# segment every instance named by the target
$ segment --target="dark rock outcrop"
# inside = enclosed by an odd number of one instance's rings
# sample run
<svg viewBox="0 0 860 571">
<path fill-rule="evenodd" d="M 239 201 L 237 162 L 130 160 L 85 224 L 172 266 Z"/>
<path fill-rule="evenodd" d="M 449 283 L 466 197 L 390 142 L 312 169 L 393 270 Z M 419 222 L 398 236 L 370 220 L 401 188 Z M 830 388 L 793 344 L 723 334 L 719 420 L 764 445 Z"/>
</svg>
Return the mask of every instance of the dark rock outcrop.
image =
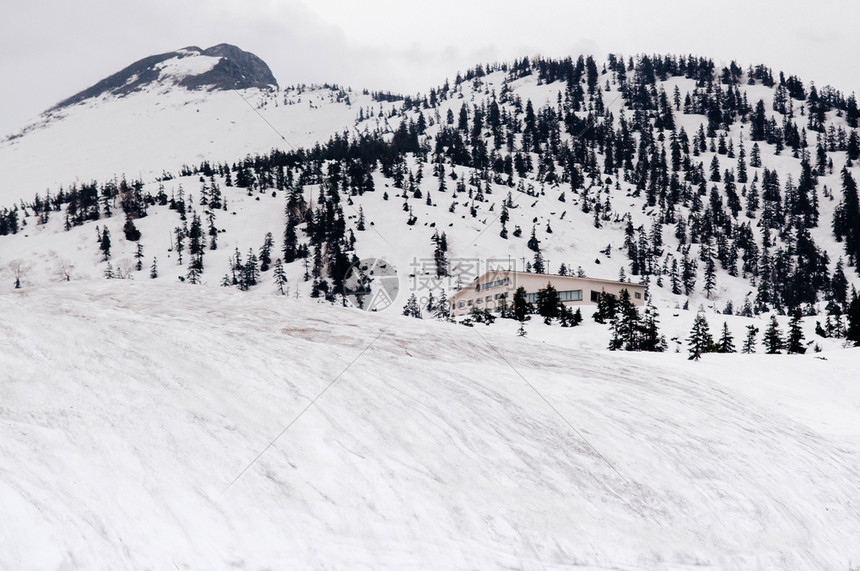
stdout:
<svg viewBox="0 0 860 571">
<path fill-rule="evenodd" d="M 188 47 L 181 50 L 150 56 L 134 63 L 120 71 L 104 79 L 87 89 L 57 104 L 53 109 L 60 109 L 108 93 L 113 95 L 122 96 L 137 91 L 150 84 L 159 80 L 161 73 L 158 64 L 173 58 L 193 57 L 197 55 L 220 57 L 220 61 L 210 70 L 201 74 L 185 76 L 174 83 L 186 89 L 226 90 L 233 89 L 277 87 L 277 82 L 267 64 L 256 55 L 229 44 L 220 44 L 204 50 L 195 46 Z"/>
</svg>

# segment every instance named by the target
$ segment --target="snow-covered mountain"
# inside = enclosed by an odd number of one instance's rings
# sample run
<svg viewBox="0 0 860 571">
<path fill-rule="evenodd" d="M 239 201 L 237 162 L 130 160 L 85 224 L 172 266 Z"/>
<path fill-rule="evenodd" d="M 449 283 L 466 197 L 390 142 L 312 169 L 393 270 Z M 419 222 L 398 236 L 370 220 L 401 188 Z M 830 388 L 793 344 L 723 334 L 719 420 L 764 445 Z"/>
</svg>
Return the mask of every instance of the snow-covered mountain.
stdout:
<svg viewBox="0 0 860 571">
<path fill-rule="evenodd" d="M 522 268 L 536 264 L 537 249 L 549 273 L 564 268 L 597 277 L 645 280 L 652 284 L 652 299 L 669 306 L 703 303 L 721 311 L 729 301 L 737 312 L 748 301 L 759 311 L 823 304 L 834 296 L 831 280 L 839 276 L 837 299 L 844 300 L 856 274 L 846 234 L 834 235 L 834 220 L 842 202 L 843 170 L 856 179 L 857 101 L 829 87 L 820 90 L 762 66 L 716 70 L 708 59 L 652 56 L 629 59 L 527 60 L 479 67 L 425 94 L 409 97 L 354 92 L 337 86 L 249 87 L 243 90 L 199 88 L 220 51 L 186 50 L 156 57 L 140 74 L 141 62 L 114 76 L 127 82 L 158 71 L 158 77 L 125 93 L 98 86 L 118 83 L 110 78 L 84 93 L 89 97 L 48 112 L 42 121 L 0 146 L 4 174 L 0 196 L 9 206 L 25 201 L 17 217 L 27 230 L 5 238 L 7 251 L 31 262 L 30 282 L 52 280 L 57 254 L 74 262 L 81 277 L 102 275 L 95 225 L 110 227 L 114 259 L 130 259 L 142 244 L 147 268 L 153 259 L 177 261 L 171 235 L 192 210 L 212 218 L 222 247 L 208 255 L 203 283 L 219 284 L 235 252 L 257 251 L 269 231 L 276 251 L 282 248 L 284 196 L 299 193 L 309 207 L 336 180 L 345 199 L 332 216 L 355 237 L 346 248 L 358 256 L 390 259 L 405 276 L 433 273 L 434 234 L 445 232 L 452 278 L 435 289 L 468 283 L 476 274 L 469 261 L 491 259 Z M 158 206 L 132 214 L 144 234 L 138 243 L 122 240 L 123 217 L 105 220 L 99 211 L 65 222 L 56 198 L 61 189 L 96 181 L 97 193 L 115 209 L 121 178 L 137 182 L 140 196 L 190 196 L 181 213 Z M 224 213 L 199 202 L 215 186 L 230 205 Z M 32 195 L 55 200 L 34 228 Z M 294 285 L 306 274 L 300 258 L 286 271 Z M 184 265 L 164 273 L 169 280 L 187 273 Z M 311 215 L 302 205 L 299 235 Z M 70 236 L 54 239 L 65 225 Z M 369 223 L 359 231 L 360 213 Z"/>
<path fill-rule="evenodd" d="M 231 161 L 287 145 L 284 138 L 294 145 L 309 146 L 349 127 L 355 115 L 348 105 L 348 95 L 337 88 L 300 86 L 280 90 L 267 65 L 254 55 L 224 43 L 205 50 L 192 47 L 143 59 L 46 111 L 38 120 L 0 142 L 0 164 L 7 175 L 0 188 L 0 204 L 7 205 L 59 187 L 78 181 L 104 180 L 121 174 L 151 182 L 165 172 L 178 172 L 183 164 L 196 164 L 202 161 Z M 271 125 L 260 120 L 260 112 Z"/>
</svg>

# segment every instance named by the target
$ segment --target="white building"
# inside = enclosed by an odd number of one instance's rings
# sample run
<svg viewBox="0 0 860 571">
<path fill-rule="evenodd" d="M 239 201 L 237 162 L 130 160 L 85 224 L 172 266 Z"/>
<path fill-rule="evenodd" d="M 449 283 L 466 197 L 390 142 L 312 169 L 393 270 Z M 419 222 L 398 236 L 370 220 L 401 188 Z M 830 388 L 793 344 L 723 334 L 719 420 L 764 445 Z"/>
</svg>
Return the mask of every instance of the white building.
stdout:
<svg viewBox="0 0 860 571">
<path fill-rule="evenodd" d="M 493 270 L 485 273 L 451 297 L 450 302 L 452 316 L 461 316 L 469 314 L 473 308 L 495 310 L 501 305 L 503 298 L 510 306 L 515 291 L 521 286 L 526 290 L 528 302 L 535 303 L 538 291 L 550 284 L 557 290 L 560 300 L 566 305 L 596 304 L 599 296 L 603 292 L 618 296 L 626 288 L 634 305 L 644 305 L 645 289 L 644 285 L 608 280 L 523 272 L 508 270 Z"/>
</svg>

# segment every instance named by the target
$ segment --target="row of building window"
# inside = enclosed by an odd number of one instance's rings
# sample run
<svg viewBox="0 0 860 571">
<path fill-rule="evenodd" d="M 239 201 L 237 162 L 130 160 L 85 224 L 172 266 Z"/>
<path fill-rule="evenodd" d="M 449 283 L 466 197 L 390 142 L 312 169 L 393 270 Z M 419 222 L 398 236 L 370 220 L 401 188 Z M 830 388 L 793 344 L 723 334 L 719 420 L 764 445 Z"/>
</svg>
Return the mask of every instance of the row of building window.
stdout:
<svg viewBox="0 0 860 571">
<path fill-rule="evenodd" d="M 566 290 L 564 291 L 558 291 L 557 293 L 560 301 L 564 302 L 571 301 L 582 301 L 582 290 Z M 537 303 L 538 297 L 538 293 L 527 293 L 526 298 L 529 303 Z"/>
<path fill-rule="evenodd" d="M 484 298 L 479 298 L 475 300 L 462 301 L 456 302 L 456 307 L 462 309 L 486 302 L 488 304 L 507 297 L 507 293 L 498 293 L 493 295 L 488 295 Z M 566 290 L 557 292 L 560 301 L 564 302 L 573 301 L 580 301 L 584 298 L 582 290 Z M 526 293 L 526 300 L 530 303 L 537 303 L 538 293 Z M 592 302 L 597 302 L 601 292 L 591 291 L 590 298 Z M 641 299 L 643 295 L 639 292 L 634 292 L 635 299 Z M 455 309 L 455 302 L 451 302 L 451 309 Z M 498 280 L 507 282 L 507 278 L 504 280 Z M 487 286 L 491 284 L 481 284 Z"/>
<path fill-rule="evenodd" d="M 478 284 L 476 289 L 479 291 L 483 291 L 497 287 L 498 287 L 510 284 L 510 278 L 506 277 L 506 278 L 483 284 Z"/>
<path fill-rule="evenodd" d="M 592 290 L 590 296 L 590 297 L 591 302 L 597 303 L 599 301 L 599 297 L 602 292 L 600 292 Z M 641 292 L 634 292 L 634 295 L 635 299 L 642 299 L 642 295 Z"/>
<path fill-rule="evenodd" d="M 490 295 L 486 296 L 485 300 L 483 299 L 479 298 L 475 300 L 461 301 L 458 304 L 458 306 L 461 310 L 467 306 L 472 306 L 474 302 L 474 304 L 481 304 L 485 301 L 489 304 L 493 302 L 507 297 L 507 293 L 496 293 L 498 294 Z M 455 306 L 452 301 L 451 306 L 453 310 Z"/>
</svg>

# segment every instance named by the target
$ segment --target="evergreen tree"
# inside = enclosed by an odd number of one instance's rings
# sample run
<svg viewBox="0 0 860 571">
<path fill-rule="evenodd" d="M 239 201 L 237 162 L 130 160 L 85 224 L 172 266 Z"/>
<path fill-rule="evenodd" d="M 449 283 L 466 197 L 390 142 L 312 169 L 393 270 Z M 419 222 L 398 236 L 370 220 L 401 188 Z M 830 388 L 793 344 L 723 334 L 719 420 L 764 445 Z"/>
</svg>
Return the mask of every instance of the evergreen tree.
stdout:
<svg viewBox="0 0 860 571">
<path fill-rule="evenodd" d="M 157 258 L 155 257 L 154 256 L 150 269 L 150 279 L 156 279 L 158 276 L 157 262 Z"/>
<path fill-rule="evenodd" d="M 787 353 L 792 354 L 802 354 L 806 352 L 806 348 L 803 344 L 804 336 L 801 326 L 801 322 L 802 314 L 800 308 L 796 308 L 792 314 L 792 318 L 789 324 L 789 328 L 787 344 Z"/>
<path fill-rule="evenodd" d="M 436 231 L 431 239 L 434 243 L 434 259 L 436 270 L 436 274 L 437 278 L 447 276 L 448 272 L 447 245 L 447 238 L 444 232 L 440 235 Z"/>
<path fill-rule="evenodd" d="M 436 308 L 436 299 L 434 298 L 432 290 L 431 290 L 428 295 L 427 301 L 425 306 L 425 310 L 432 315 L 435 314 Z"/>
<path fill-rule="evenodd" d="M 480 310 L 477 306 L 473 306 L 470 312 L 470 318 L 475 322 L 479 323 L 483 323 L 488 326 L 493 324 L 496 318 L 487 308 L 481 309 Z"/>
<path fill-rule="evenodd" d="M 500 236 L 505 239 L 509 238 L 508 237 L 508 233 L 506 225 L 510 217 L 507 202 L 503 202 L 501 212 L 499 218 L 501 226 Z"/>
<path fill-rule="evenodd" d="M 253 249 L 249 249 L 247 260 L 241 268 L 239 283 L 239 290 L 246 291 L 251 287 L 257 285 L 260 275 L 257 256 L 254 254 Z"/>
<path fill-rule="evenodd" d="M 191 283 L 195 284 L 199 283 L 199 277 L 203 270 L 203 258 L 205 247 L 205 238 L 203 234 L 202 223 L 200 218 L 195 211 L 192 217 L 192 224 L 187 233 L 189 240 L 189 254 L 191 257 L 187 278 Z"/>
<path fill-rule="evenodd" d="M 712 256 L 708 255 L 705 261 L 705 269 L 704 278 L 705 282 L 704 289 L 707 298 L 709 299 L 715 287 L 716 281 L 716 269 L 714 260 Z"/>
<path fill-rule="evenodd" d="M 697 269 L 695 260 L 689 259 L 689 247 L 683 247 L 681 268 L 682 274 L 681 279 L 684 286 L 684 294 L 688 296 L 691 294 L 695 286 Z"/>
<path fill-rule="evenodd" d="M 140 239 L 141 235 L 140 231 L 135 226 L 131 217 L 127 215 L 123 230 L 127 241 L 137 241 Z"/>
<path fill-rule="evenodd" d="M 286 290 L 285 288 L 288 282 L 281 260 L 276 258 L 273 276 L 273 281 L 277 290 L 280 295 L 286 295 Z"/>
<path fill-rule="evenodd" d="M 192 222 L 187 234 L 189 239 L 189 246 L 188 248 L 190 256 L 195 257 L 201 253 L 204 247 L 202 240 L 203 235 L 201 219 L 196 212 L 192 216 Z"/>
<path fill-rule="evenodd" d="M 747 332 L 742 350 L 742 353 L 750 354 L 755 352 L 756 342 L 756 336 L 760 330 L 753 325 L 747 325 Z"/>
<path fill-rule="evenodd" d="M 845 308 L 847 304 L 848 285 L 848 281 L 843 269 L 844 267 L 841 256 L 838 260 L 831 279 L 830 288 L 830 298 L 836 303 Z"/>
<path fill-rule="evenodd" d="M 515 292 L 513 298 L 513 305 L 512 310 L 514 318 L 522 324 L 531 317 L 528 315 L 534 311 L 532 305 L 528 300 L 526 291 L 524 287 L 520 286 Z"/>
<path fill-rule="evenodd" d="M 750 166 L 756 168 L 760 168 L 762 165 L 761 159 L 760 150 L 758 143 L 757 142 L 753 144 L 750 161 Z"/>
<path fill-rule="evenodd" d="M 197 265 L 195 261 L 189 264 L 187 275 L 186 273 L 186 282 L 196 285 L 200 283 L 200 276 L 201 272 Z M 193 260 L 197 260 L 198 258 L 196 255 Z"/>
<path fill-rule="evenodd" d="M 450 318 L 450 305 L 447 296 L 446 292 L 443 288 L 440 297 L 436 305 L 435 317 L 438 319 L 442 319 L 446 320 Z"/>
<path fill-rule="evenodd" d="M 184 243 L 185 233 L 182 227 L 177 226 L 174 230 L 175 240 L 175 250 L 178 256 L 178 264 L 182 265 L 182 256 L 184 249 Z"/>
<path fill-rule="evenodd" d="M 102 253 L 102 261 L 108 261 L 111 256 L 111 247 L 110 232 L 106 226 L 101 234 L 100 245 L 100 249 Z"/>
<path fill-rule="evenodd" d="M 536 298 L 536 305 L 538 314 L 544 318 L 544 323 L 548 325 L 554 319 L 559 318 L 559 310 L 561 303 L 556 289 L 548 282 L 545 288 L 538 290 Z"/>
<path fill-rule="evenodd" d="M 260 272 L 266 272 L 270 268 L 271 260 L 271 252 L 274 246 L 273 237 L 271 231 L 265 235 L 263 246 L 262 244 L 259 257 L 260 267 Z"/>
<path fill-rule="evenodd" d="M 747 166 L 745 158 L 746 156 L 745 149 L 742 141 L 741 140 L 738 156 L 738 167 L 737 182 L 740 184 L 744 184 L 748 181 L 747 172 Z"/>
<path fill-rule="evenodd" d="M 713 340 L 709 330 L 709 326 L 705 317 L 704 312 L 700 310 L 694 320 L 693 326 L 688 340 L 689 350 L 689 360 L 696 360 L 700 359 L 702 354 L 712 351 L 713 345 Z"/>
<path fill-rule="evenodd" d="M 421 310 L 416 297 L 414 293 L 411 294 L 403 308 L 403 316 L 409 316 L 415 318 L 422 319 Z"/>
<path fill-rule="evenodd" d="M 534 272 L 538 274 L 543 274 L 546 272 L 546 268 L 543 256 L 541 251 L 537 250 L 534 255 L 534 262 L 532 267 Z"/>
<path fill-rule="evenodd" d="M 215 221 L 215 216 L 213 212 L 209 212 L 208 215 L 208 234 L 210 237 L 210 250 L 217 250 L 217 242 L 218 230 L 214 223 Z"/>
<path fill-rule="evenodd" d="M 561 304 L 559 307 L 559 317 L 562 327 L 572 327 L 577 326 L 582 323 L 583 317 L 580 308 L 577 308 L 575 312 L 570 308 Z"/>
<path fill-rule="evenodd" d="M 601 292 L 598 296 L 597 310 L 592 316 L 595 322 L 603 324 L 608 320 L 614 319 L 616 315 L 618 306 L 618 298 L 612 294 L 605 292 Z"/>
<path fill-rule="evenodd" d="M 293 220 L 289 220 L 285 229 L 283 253 L 285 263 L 291 263 L 297 258 L 298 246 L 298 240 L 296 232 L 296 224 Z"/>
<path fill-rule="evenodd" d="M 138 242 L 134 256 L 136 260 L 136 271 L 142 271 L 143 265 L 142 261 L 144 257 L 143 248 L 142 244 Z"/>
<path fill-rule="evenodd" d="M 736 352 L 734 345 L 734 339 L 729 330 L 726 322 L 724 322 L 722 334 L 719 341 L 717 342 L 716 351 L 719 353 L 732 353 Z"/>
<path fill-rule="evenodd" d="M 782 337 L 782 333 L 780 329 L 775 315 L 771 315 L 770 322 L 764 333 L 764 337 L 763 342 L 765 346 L 767 354 L 780 354 L 784 344 Z"/>
<path fill-rule="evenodd" d="M 616 350 L 621 349 L 627 351 L 633 351 L 640 350 L 640 345 L 639 341 L 641 324 L 638 310 L 632 302 L 630 295 L 627 289 L 622 289 L 618 299 L 618 310 L 615 315 L 610 324 L 612 335 L 609 346 L 609 350 Z"/>
<path fill-rule="evenodd" d="M 855 292 L 848 307 L 847 316 L 847 330 L 844 337 L 849 341 L 853 342 L 854 346 L 860 346 L 860 299 Z"/>
<path fill-rule="evenodd" d="M 535 252 L 539 252 L 540 248 L 540 241 L 536 237 L 536 230 L 534 225 L 531 236 L 527 243 L 528 248 Z"/>
<path fill-rule="evenodd" d="M 670 273 L 670 280 L 671 290 L 672 294 L 678 295 L 681 294 L 681 286 L 680 279 L 678 271 L 678 266 L 677 259 L 673 258 Z"/>
<path fill-rule="evenodd" d="M 859 272 L 860 252 L 860 202 L 856 182 L 848 170 L 844 167 L 842 172 L 843 188 L 843 200 L 834 212 L 833 225 L 833 231 L 837 241 L 845 240 L 845 251 L 849 259 L 849 265 L 857 266 Z"/>
<path fill-rule="evenodd" d="M 710 177 L 710 181 L 715 182 L 721 182 L 720 167 L 719 162 L 717 156 L 715 155 L 712 160 L 710 167 L 711 174 Z"/>
<path fill-rule="evenodd" d="M 659 333 L 659 314 L 654 306 L 650 304 L 645 308 L 641 322 L 638 343 L 638 350 L 653 352 L 663 352 L 667 350 L 667 345 L 665 337 Z"/>
</svg>

